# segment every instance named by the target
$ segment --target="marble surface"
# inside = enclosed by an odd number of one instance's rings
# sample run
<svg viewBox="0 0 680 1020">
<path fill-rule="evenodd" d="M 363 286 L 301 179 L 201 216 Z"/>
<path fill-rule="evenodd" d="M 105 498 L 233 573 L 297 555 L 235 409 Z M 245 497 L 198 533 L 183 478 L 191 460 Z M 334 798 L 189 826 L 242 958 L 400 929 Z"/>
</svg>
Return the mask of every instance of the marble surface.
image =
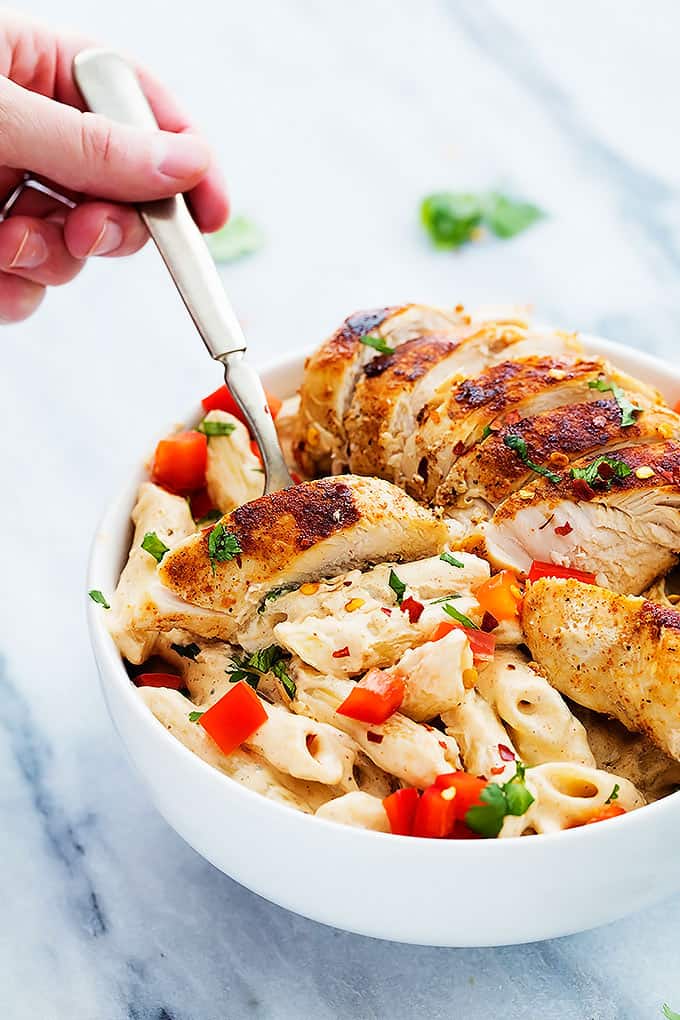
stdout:
<svg viewBox="0 0 680 1020">
<path fill-rule="evenodd" d="M 265 251 L 223 272 L 257 356 L 263 359 L 317 341 L 355 307 L 405 300 L 532 302 L 543 318 L 677 357 L 680 322 L 680 144 L 674 122 L 680 75 L 677 53 L 680 12 L 674 0 L 621 4 L 611 0 L 434 2 L 259 0 L 174 4 L 125 0 L 105 5 L 59 0 L 61 20 L 136 53 L 164 75 L 214 140 L 230 183 L 235 208 L 258 219 L 269 237 Z M 544 1020 L 643 1020 L 659 1016 L 664 999 L 680 1007 L 680 898 L 602 930 L 528 947 L 459 951 L 405 947 L 347 935 L 294 916 L 246 892 L 197 856 L 157 816 L 125 759 L 104 711 L 84 623 L 84 574 L 90 536 L 106 503 L 158 427 L 219 381 L 151 250 L 130 261 L 90 265 L 75 284 L 51 294 L 34 320 L 3 331 L 0 412 L 3 456 L 0 715 L 0 1016 L 5 1020 L 218 1020 L 226 1018 L 540 1018 Z M 434 253 L 418 229 L 417 200 L 430 189 L 506 187 L 539 202 L 551 214 L 545 222 L 511 243 L 481 243 L 457 255 Z M 54 0 L 32 0 L 32 12 L 54 20 Z M 272 868 L 290 851 L 273 847 Z"/>
</svg>

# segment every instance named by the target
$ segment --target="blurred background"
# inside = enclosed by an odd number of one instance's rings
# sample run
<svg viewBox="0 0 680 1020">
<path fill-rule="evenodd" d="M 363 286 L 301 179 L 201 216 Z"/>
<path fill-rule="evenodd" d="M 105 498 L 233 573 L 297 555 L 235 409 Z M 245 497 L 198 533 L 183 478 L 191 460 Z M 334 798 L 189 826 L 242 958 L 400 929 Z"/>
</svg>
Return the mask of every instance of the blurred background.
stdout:
<svg viewBox="0 0 680 1020">
<path fill-rule="evenodd" d="M 266 236 L 261 251 L 220 269 L 259 364 L 318 342 L 356 308 L 397 302 L 530 303 L 540 318 L 565 328 L 594 332 L 676 359 L 680 332 L 680 136 L 673 124 L 680 84 L 678 4 L 580 0 L 550 5 L 537 0 L 423 0 L 419 2 L 287 0 L 86 3 L 82 0 L 34 0 L 20 9 L 129 52 L 165 80 L 212 142 L 229 185 L 234 213 L 253 218 Z M 678 899 L 606 930 L 532 947 L 473 951 L 412 949 L 340 934 L 270 906 L 214 871 L 166 827 L 136 783 L 103 709 L 84 624 L 84 576 L 91 534 L 107 502 L 165 426 L 221 382 L 152 247 L 130 260 L 94 260 L 74 283 L 50 294 L 31 321 L 1 330 L 0 400 L 4 477 L 0 524 L 5 543 L 1 600 L 0 843 L 3 853 L 0 919 L 0 1014 L 4 1020 L 220 1020 L 233 1017 L 540 1017 L 544 1020 L 633 1020 L 660 1015 L 660 1002 L 680 999 L 677 953 L 680 906 Z M 454 252 L 436 251 L 419 223 L 419 203 L 429 191 L 491 188 L 525 198 L 546 210 L 546 218 L 512 240 L 483 239 Z"/>
</svg>

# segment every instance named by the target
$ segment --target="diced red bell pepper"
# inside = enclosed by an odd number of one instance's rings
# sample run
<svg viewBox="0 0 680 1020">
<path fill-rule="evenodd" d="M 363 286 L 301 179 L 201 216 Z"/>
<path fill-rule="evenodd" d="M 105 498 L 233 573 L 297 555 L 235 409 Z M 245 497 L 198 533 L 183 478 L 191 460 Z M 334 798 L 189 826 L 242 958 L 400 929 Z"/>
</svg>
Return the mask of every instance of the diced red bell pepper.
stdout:
<svg viewBox="0 0 680 1020">
<path fill-rule="evenodd" d="M 196 522 L 202 520 L 215 508 L 211 500 L 206 488 L 201 488 L 190 495 L 190 508 L 192 516 Z"/>
<path fill-rule="evenodd" d="M 518 584 L 518 580 L 515 574 L 508 570 L 502 570 L 481 585 L 473 594 L 484 611 L 494 617 L 496 621 L 517 619 L 522 596 Z"/>
<path fill-rule="evenodd" d="M 417 623 L 422 613 L 424 608 L 423 604 L 410 596 L 401 602 L 401 610 L 407 613 L 411 624 Z"/>
<path fill-rule="evenodd" d="M 450 789 L 442 789 L 434 785 L 424 790 L 417 804 L 413 828 L 413 836 L 432 838 L 446 838 L 452 834 L 456 819 L 456 796 Z"/>
<path fill-rule="evenodd" d="M 565 567 L 545 562 L 533 560 L 528 576 L 528 581 L 533 582 L 541 578 L 560 578 L 573 579 L 594 585 L 596 574 L 591 572 L 585 571 L 570 567 Z"/>
<path fill-rule="evenodd" d="M 222 698 L 201 715 L 199 722 L 225 754 L 229 754 L 255 733 L 268 718 L 262 702 L 252 688 L 242 680 L 236 683 Z"/>
<path fill-rule="evenodd" d="M 212 410 L 221 410 L 230 413 L 244 424 L 247 424 L 245 418 L 226 385 L 223 385 L 206 397 L 202 399 L 202 405 L 206 413 Z M 270 393 L 266 392 L 267 403 L 269 407 L 271 415 L 275 419 L 282 405 L 282 401 L 277 397 Z"/>
<path fill-rule="evenodd" d="M 455 810 L 455 815 L 458 820 L 463 820 L 467 811 L 473 806 L 480 804 L 479 795 L 487 785 L 487 781 L 463 771 L 438 775 L 434 785 L 440 789 L 455 789 L 456 793 L 453 801 Z"/>
<path fill-rule="evenodd" d="M 379 669 L 375 668 L 368 671 L 362 679 L 353 688 L 349 695 L 337 710 L 338 714 L 369 724 L 380 724 L 386 721 L 400 706 L 404 698 L 405 688 L 403 679 L 397 675 L 393 675 Z"/>
<path fill-rule="evenodd" d="M 602 807 L 589 819 L 584 824 L 591 824 L 603 821 L 626 813 L 626 809 L 615 803 L 611 803 Z"/>
<path fill-rule="evenodd" d="M 185 494 L 204 487 L 207 458 L 207 436 L 197 431 L 184 431 L 162 440 L 157 444 L 152 467 L 152 481 L 176 493 Z"/>
<path fill-rule="evenodd" d="M 412 835 L 416 810 L 419 798 L 418 791 L 414 788 L 404 788 L 397 791 L 382 800 L 390 823 L 391 833 L 399 835 Z"/>
<path fill-rule="evenodd" d="M 464 821 L 457 820 L 455 823 L 451 838 L 456 839 L 479 839 L 484 837 L 470 829 Z"/>
<path fill-rule="evenodd" d="M 462 630 L 467 637 L 475 662 L 487 662 L 493 660 L 495 651 L 496 638 L 493 634 L 465 627 L 460 624 L 446 621 L 439 624 L 435 630 L 430 640 L 435 641 L 439 640 L 455 629 Z"/>
<path fill-rule="evenodd" d="M 185 685 L 182 676 L 161 672 L 143 673 L 134 677 L 135 686 L 142 687 L 168 688 L 175 690 L 179 690 Z"/>
<path fill-rule="evenodd" d="M 251 451 L 255 457 L 259 460 L 260 464 L 262 464 L 262 456 L 258 445 L 255 440 L 250 440 L 250 447 Z"/>
</svg>

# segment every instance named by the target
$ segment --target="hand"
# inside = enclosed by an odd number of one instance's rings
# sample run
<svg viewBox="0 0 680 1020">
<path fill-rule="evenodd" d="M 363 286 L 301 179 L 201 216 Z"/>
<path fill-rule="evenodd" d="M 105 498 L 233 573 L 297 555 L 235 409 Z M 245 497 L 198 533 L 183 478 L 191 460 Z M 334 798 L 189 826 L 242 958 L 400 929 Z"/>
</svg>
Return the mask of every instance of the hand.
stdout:
<svg viewBox="0 0 680 1020">
<path fill-rule="evenodd" d="M 139 215 L 128 203 L 155 199 L 185 192 L 199 229 L 207 233 L 221 227 L 229 214 L 226 193 L 213 167 L 208 143 L 194 133 L 166 90 L 142 68 L 136 70 L 162 131 L 142 131 L 86 112 L 70 71 L 74 55 L 91 44 L 88 40 L 54 33 L 42 25 L 2 11 L 0 21 L 0 80 L 0 204 L 27 170 L 77 202 L 73 210 L 33 190 L 24 191 L 8 219 L 0 223 L 0 322 L 16 322 L 28 317 L 40 304 L 47 286 L 63 284 L 74 278 L 90 255 L 120 256 L 137 251 L 148 237 Z"/>
</svg>

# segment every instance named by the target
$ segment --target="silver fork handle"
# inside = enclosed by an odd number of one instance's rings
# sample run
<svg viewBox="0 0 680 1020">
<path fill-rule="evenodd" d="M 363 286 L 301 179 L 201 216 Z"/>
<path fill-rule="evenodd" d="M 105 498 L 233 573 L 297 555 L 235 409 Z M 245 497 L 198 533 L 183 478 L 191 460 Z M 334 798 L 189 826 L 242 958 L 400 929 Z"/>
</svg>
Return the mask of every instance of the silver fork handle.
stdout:
<svg viewBox="0 0 680 1020">
<path fill-rule="evenodd" d="M 265 492 L 288 487 L 292 482 L 281 452 L 274 424 L 267 407 L 265 394 L 258 376 L 242 359 L 247 346 L 244 334 L 228 299 L 213 260 L 182 196 L 178 196 L 140 204 L 139 211 L 211 356 L 224 365 L 226 381 L 237 403 L 243 412 L 261 451 L 265 470 Z M 77 54 L 73 63 L 73 77 L 89 109 L 119 122 L 146 129 L 158 130 L 158 124 L 133 69 L 118 53 L 101 49 L 88 49 Z"/>
</svg>

